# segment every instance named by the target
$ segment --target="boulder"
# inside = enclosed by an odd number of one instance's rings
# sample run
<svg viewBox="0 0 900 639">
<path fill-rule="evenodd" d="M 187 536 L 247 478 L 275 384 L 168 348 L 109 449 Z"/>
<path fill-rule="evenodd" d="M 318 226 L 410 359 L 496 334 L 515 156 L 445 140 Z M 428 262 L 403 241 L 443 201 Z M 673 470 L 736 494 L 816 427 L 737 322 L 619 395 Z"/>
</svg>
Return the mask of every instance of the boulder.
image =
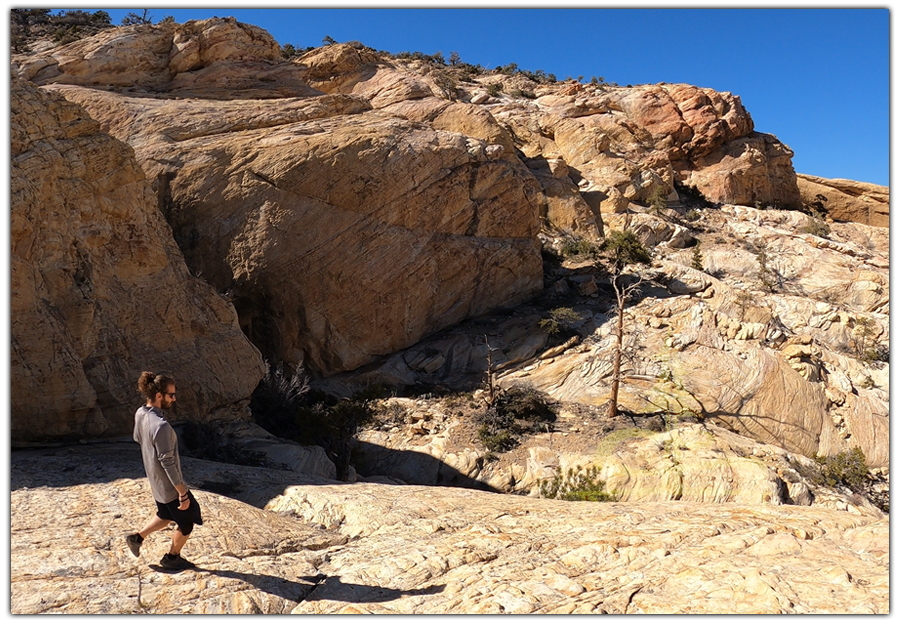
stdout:
<svg viewBox="0 0 900 639">
<path fill-rule="evenodd" d="M 788 147 L 769 134 L 754 133 L 747 136 L 731 140 L 717 148 L 709 154 L 692 160 L 692 168 L 689 175 L 684 181 L 687 186 L 695 187 L 710 200 L 716 202 L 762 206 L 773 205 L 782 208 L 796 208 L 800 206 L 800 196 L 791 160 L 793 153 Z"/>
<path fill-rule="evenodd" d="M 228 65 L 234 63 L 238 69 L 243 62 L 272 63 L 281 60 L 280 46 L 270 34 L 258 27 L 238 22 L 233 18 L 213 18 L 201 21 L 191 21 L 180 25 L 173 22 L 161 22 L 155 25 L 136 25 L 106 30 L 64 46 L 54 48 L 37 58 L 21 55 L 13 59 L 14 73 L 39 85 L 54 83 L 88 86 L 131 87 L 154 90 L 181 88 L 190 84 L 188 76 L 202 77 L 209 89 L 230 76 L 249 75 L 248 71 L 258 72 L 264 67 L 257 66 L 242 73 L 227 72 Z M 196 74 L 219 65 L 219 72 Z M 309 94 L 310 88 L 303 83 L 299 90 Z M 266 76 L 264 71 L 256 81 L 257 86 Z M 225 86 L 220 93 L 224 98 L 229 87 Z"/>
<path fill-rule="evenodd" d="M 830 179 L 808 175 L 797 174 L 797 183 L 803 205 L 808 209 L 817 210 L 821 204 L 829 218 L 836 221 L 853 222 L 881 227 L 889 227 L 889 187 L 844 179 Z"/>
<path fill-rule="evenodd" d="M 21 443 L 66 438 L 131 434 L 134 409 L 143 402 L 135 387 L 142 370 L 171 373 L 179 384 L 175 415 L 186 420 L 245 414 L 249 397 L 265 371 L 260 355 L 241 332 L 233 305 L 206 283 L 191 276 L 145 176 L 129 147 L 105 134 L 81 107 L 23 81 L 14 80 L 11 87 L 11 340 L 12 442 Z"/>
</svg>

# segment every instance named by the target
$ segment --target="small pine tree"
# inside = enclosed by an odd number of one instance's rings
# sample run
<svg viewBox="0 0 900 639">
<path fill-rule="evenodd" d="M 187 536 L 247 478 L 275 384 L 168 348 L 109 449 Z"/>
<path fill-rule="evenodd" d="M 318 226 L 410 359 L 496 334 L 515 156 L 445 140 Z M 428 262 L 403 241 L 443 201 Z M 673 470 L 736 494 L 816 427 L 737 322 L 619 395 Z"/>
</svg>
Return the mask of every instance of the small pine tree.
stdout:
<svg viewBox="0 0 900 639">
<path fill-rule="evenodd" d="M 701 250 L 699 240 L 693 247 L 692 256 L 691 267 L 699 271 L 704 271 L 703 262 L 703 258 Z"/>
<path fill-rule="evenodd" d="M 626 285 L 621 278 L 624 270 L 627 266 L 640 263 L 648 264 L 652 261 L 650 255 L 632 231 L 628 230 L 622 232 L 613 230 L 601 246 L 601 250 L 608 255 L 610 277 L 616 294 L 617 314 L 616 344 L 614 355 L 610 401 L 607 417 L 615 417 L 618 413 L 618 397 L 623 349 L 624 327 L 624 313 L 625 305 L 632 294 L 642 282 L 641 278 L 635 283 Z"/>
<path fill-rule="evenodd" d="M 667 191 L 663 186 L 656 186 L 651 195 L 647 198 L 647 203 L 650 208 L 652 214 L 660 214 L 668 208 Z"/>
<path fill-rule="evenodd" d="M 769 255 L 765 243 L 760 243 L 756 245 L 756 259 L 759 266 L 757 274 L 757 278 L 764 288 L 769 291 L 774 291 L 776 284 L 776 276 L 775 272 L 769 265 Z"/>
<path fill-rule="evenodd" d="M 122 19 L 121 24 L 125 26 L 134 25 L 152 24 L 152 15 L 150 14 L 148 9 L 144 9 L 140 14 L 134 12 L 130 12 Z"/>
</svg>

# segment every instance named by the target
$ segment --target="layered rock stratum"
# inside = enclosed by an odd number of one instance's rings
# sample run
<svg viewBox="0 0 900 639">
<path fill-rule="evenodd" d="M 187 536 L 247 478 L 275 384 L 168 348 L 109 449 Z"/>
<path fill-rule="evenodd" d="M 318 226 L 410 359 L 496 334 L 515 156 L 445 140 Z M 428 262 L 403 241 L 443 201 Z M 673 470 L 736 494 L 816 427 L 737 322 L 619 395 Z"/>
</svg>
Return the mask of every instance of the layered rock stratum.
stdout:
<svg viewBox="0 0 900 639">
<path fill-rule="evenodd" d="M 807 175 L 798 174 L 797 181 L 803 203 L 808 206 L 821 206 L 833 220 L 854 222 L 881 227 L 889 227 L 889 188 L 884 186 L 844 179 L 830 179 Z"/>
</svg>

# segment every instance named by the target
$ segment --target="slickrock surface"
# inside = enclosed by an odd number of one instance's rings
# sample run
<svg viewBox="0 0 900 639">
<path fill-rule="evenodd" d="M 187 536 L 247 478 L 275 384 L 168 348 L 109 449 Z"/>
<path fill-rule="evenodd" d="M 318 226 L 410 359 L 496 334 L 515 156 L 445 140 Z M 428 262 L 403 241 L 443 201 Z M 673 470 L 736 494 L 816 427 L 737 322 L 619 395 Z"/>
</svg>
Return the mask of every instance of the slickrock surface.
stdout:
<svg viewBox="0 0 900 639">
<path fill-rule="evenodd" d="M 13 80 L 11 91 L 11 318 L 12 442 L 39 441 L 68 436 L 92 437 L 131 432 L 137 379 L 142 370 L 177 370 L 195 383 L 179 387 L 178 415 L 197 419 L 245 413 L 247 399 L 264 371 L 259 352 L 240 331 L 234 307 L 211 287 L 191 276 L 147 181 L 130 148 L 102 131 L 81 107 L 23 81 Z"/>
<path fill-rule="evenodd" d="M 424 420 L 398 425 L 389 422 L 382 430 L 368 429 L 358 435 L 353 458 L 356 472 L 364 476 L 386 476 L 408 484 L 478 487 L 539 497 L 541 483 L 551 481 L 555 476 L 597 467 L 597 479 L 604 482 L 604 490 L 621 502 L 657 502 L 672 501 L 714 503 L 812 505 L 876 517 L 883 515 L 877 506 L 847 490 L 821 486 L 821 468 L 810 458 L 790 453 L 780 446 L 766 445 L 709 423 L 674 425 L 667 428 L 660 418 L 643 420 L 644 428 L 629 426 L 627 417 L 607 422 L 593 415 L 562 409 L 552 432 L 520 437 L 519 447 L 511 451 L 488 456 L 481 442 L 471 440 L 473 416 L 454 418 L 455 409 L 441 410 L 440 404 L 396 398 L 385 401 L 385 405 L 407 407 L 408 414 L 424 416 Z"/>
<path fill-rule="evenodd" d="M 797 174 L 797 181 L 803 203 L 808 207 L 820 204 L 825 208 L 828 216 L 837 221 L 847 221 L 882 227 L 889 227 L 889 187 L 844 179 L 830 179 L 807 175 Z"/>
<path fill-rule="evenodd" d="M 888 613 L 889 519 L 797 506 L 671 503 L 569 503 L 450 488 L 330 483 L 279 471 L 237 467 L 185 458 L 185 472 L 191 485 L 228 486 L 248 504 L 197 488 L 207 523 L 197 528 L 185 551 L 198 568 L 171 576 L 149 569 L 168 548 L 164 532 L 149 537 L 138 560 L 129 553 L 122 539 L 148 516 L 151 504 L 136 445 L 109 445 L 14 452 L 12 456 L 11 612 L 20 613 L 502 613 Z"/>
</svg>

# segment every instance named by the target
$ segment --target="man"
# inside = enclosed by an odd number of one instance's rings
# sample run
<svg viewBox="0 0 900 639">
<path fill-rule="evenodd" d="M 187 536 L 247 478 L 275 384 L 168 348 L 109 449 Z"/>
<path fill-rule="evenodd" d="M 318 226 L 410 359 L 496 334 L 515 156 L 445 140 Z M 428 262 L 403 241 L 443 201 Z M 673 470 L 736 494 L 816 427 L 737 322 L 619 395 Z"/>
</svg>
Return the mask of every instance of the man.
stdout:
<svg viewBox="0 0 900 639">
<path fill-rule="evenodd" d="M 176 434 L 161 412 L 170 408 L 176 400 L 176 389 L 174 380 L 165 374 L 157 375 L 144 371 L 138 381 L 138 390 L 146 399 L 146 404 L 136 410 L 135 417 L 134 440 L 140 444 L 144 466 L 157 507 L 156 513 L 140 531 L 126 537 L 127 546 L 136 557 L 140 555 L 141 544 L 149 534 L 167 527 L 173 520 L 178 528 L 173 532 L 171 547 L 160 562 L 160 566 L 168 570 L 181 570 L 193 567 L 192 563 L 183 558 L 180 553 L 192 531 L 194 524 L 202 525 L 202 519 L 198 505 L 184 483 L 181 471 Z"/>
</svg>

